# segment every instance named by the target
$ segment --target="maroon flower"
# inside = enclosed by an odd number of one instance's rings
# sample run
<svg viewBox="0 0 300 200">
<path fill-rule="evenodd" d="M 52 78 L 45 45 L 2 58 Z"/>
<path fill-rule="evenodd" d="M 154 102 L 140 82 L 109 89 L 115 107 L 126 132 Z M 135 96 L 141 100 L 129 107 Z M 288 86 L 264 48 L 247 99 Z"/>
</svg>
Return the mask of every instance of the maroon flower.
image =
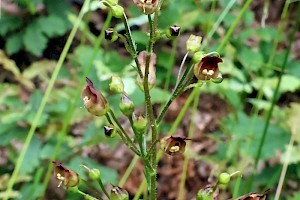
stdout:
<svg viewBox="0 0 300 200">
<path fill-rule="evenodd" d="M 191 139 L 183 137 L 177 137 L 169 136 L 171 137 L 166 137 L 161 140 L 161 146 L 167 154 L 173 156 L 175 155 L 184 153 L 186 144 L 186 140 L 191 140 Z"/>
<path fill-rule="evenodd" d="M 62 184 L 67 187 L 74 187 L 78 185 L 80 180 L 79 175 L 75 172 L 74 171 L 63 166 L 61 162 L 56 161 L 52 161 L 52 162 L 55 166 L 54 170 L 54 174 L 56 178 L 56 179 L 60 181 L 58 186 L 59 188 Z"/>
<path fill-rule="evenodd" d="M 194 73 L 196 77 L 200 80 L 210 80 L 210 78 L 215 79 L 218 77 L 219 71 L 218 67 L 218 63 L 223 62 L 223 61 L 220 57 L 214 56 L 205 56 L 201 61 L 194 65 Z"/>
<path fill-rule="evenodd" d="M 255 192 L 252 192 L 248 194 L 242 196 L 236 199 L 237 200 L 265 200 L 267 199 L 267 195 L 270 193 L 270 189 L 267 190 L 263 193 L 265 194 L 259 194 Z"/>
<path fill-rule="evenodd" d="M 109 105 L 107 101 L 103 95 L 98 91 L 94 88 L 92 81 L 88 78 L 86 76 L 86 80 L 87 84 L 83 90 L 81 96 L 84 102 L 84 105 L 85 107 L 88 111 L 89 112 L 97 116 L 101 116 L 106 114 L 109 109 Z"/>
</svg>

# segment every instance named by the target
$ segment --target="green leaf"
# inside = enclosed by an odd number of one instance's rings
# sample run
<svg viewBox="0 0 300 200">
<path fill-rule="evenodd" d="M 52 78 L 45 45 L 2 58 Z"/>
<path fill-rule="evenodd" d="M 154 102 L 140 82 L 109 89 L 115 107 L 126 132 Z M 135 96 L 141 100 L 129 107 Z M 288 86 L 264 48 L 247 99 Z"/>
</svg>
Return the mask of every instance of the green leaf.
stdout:
<svg viewBox="0 0 300 200">
<path fill-rule="evenodd" d="M 41 149 L 41 143 L 37 136 L 34 135 L 31 141 L 28 149 L 25 155 L 24 161 L 22 165 L 20 170 L 20 174 L 25 174 L 33 172 L 37 166 L 38 167 L 40 164 L 40 156 L 39 156 Z"/>
<path fill-rule="evenodd" d="M 298 192 L 294 192 L 292 196 L 287 198 L 287 200 L 299 200 L 300 198 L 300 191 L 296 191 Z"/>
<path fill-rule="evenodd" d="M 258 52 L 253 51 L 251 48 L 247 47 L 248 48 L 242 48 L 240 53 L 238 54 L 240 62 L 243 64 L 246 69 L 254 71 L 258 71 L 261 68 L 264 61 L 263 60 L 263 56 Z"/>
<path fill-rule="evenodd" d="M 36 56 L 40 56 L 43 52 L 47 45 L 47 40 L 46 36 L 42 33 L 42 31 L 37 22 L 38 21 L 34 21 L 26 27 L 25 32 L 23 38 L 24 43 L 26 50 Z"/>
<path fill-rule="evenodd" d="M 14 60 L 9 59 L 1 49 L 0 51 L 0 63 L 4 69 L 11 72 L 17 79 L 20 74 L 20 71 L 16 64 Z"/>
<path fill-rule="evenodd" d="M 8 55 L 11 55 L 18 52 L 22 47 L 23 43 L 22 36 L 23 33 L 22 32 L 18 32 L 18 33 L 13 34 L 8 37 L 6 42 L 5 44 L 5 48 Z"/>
<path fill-rule="evenodd" d="M 15 16 L 6 15 L 2 16 L 4 15 L 1 16 L 0 25 L 0 35 L 5 36 L 9 32 L 15 30 L 21 26 L 22 24 L 22 20 L 19 18 Z"/>
<path fill-rule="evenodd" d="M 37 21 L 37 22 L 39 25 L 42 32 L 49 37 L 53 37 L 63 35 L 68 29 L 68 27 L 66 25 L 64 20 L 56 15 L 48 15 L 50 16 L 40 17 Z"/>
</svg>

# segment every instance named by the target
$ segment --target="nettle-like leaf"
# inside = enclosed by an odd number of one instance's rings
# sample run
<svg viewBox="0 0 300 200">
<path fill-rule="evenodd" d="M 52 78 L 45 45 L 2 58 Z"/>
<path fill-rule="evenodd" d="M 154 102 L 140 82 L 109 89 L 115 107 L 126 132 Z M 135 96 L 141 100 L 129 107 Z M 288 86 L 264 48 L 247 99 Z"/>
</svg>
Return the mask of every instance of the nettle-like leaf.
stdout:
<svg viewBox="0 0 300 200">
<path fill-rule="evenodd" d="M 0 35 L 3 36 L 7 35 L 10 31 L 13 31 L 20 27 L 22 24 L 22 20 L 19 18 L 15 16 L 3 15 L 1 16 L 0 25 Z"/>
<path fill-rule="evenodd" d="M 264 127 L 264 121 L 258 118 L 254 124 L 252 119 L 242 112 L 238 112 L 236 120 L 233 114 L 223 120 L 222 125 L 225 128 L 226 132 L 231 133 L 231 137 L 234 139 L 230 145 L 233 145 L 234 142 L 239 143 L 237 144 L 246 148 L 239 148 L 240 153 L 247 156 L 255 157 L 259 146 L 259 142 L 261 139 Z M 277 150 L 284 151 L 284 144 L 288 143 L 290 135 L 288 131 L 271 123 L 269 126 L 268 132 L 265 141 L 262 151 L 262 153 L 260 158 L 264 160 L 275 156 Z"/>
<path fill-rule="evenodd" d="M 300 81 L 297 77 L 290 75 L 283 75 L 282 77 L 281 84 L 279 89 L 279 93 L 281 94 L 287 92 L 294 92 L 298 89 L 300 88 Z M 264 94 L 268 99 L 272 99 L 278 81 L 278 77 L 274 77 L 266 80 L 263 87 Z M 259 90 L 260 87 L 263 81 L 263 79 L 261 78 L 257 78 L 251 83 L 255 89 Z"/>
<path fill-rule="evenodd" d="M 13 34 L 8 37 L 6 42 L 5 44 L 5 48 L 8 55 L 11 55 L 18 52 L 19 51 L 20 51 L 23 45 L 22 37 L 23 33 L 22 31 L 20 32 L 18 32 Z"/>
<path fill-rule="evenodd" d="M 23 37 L 23 41 L 24 43 L 25 49 L 31 53 L 36 56 L 40 56 L 46 47 L 48 41 L 41 28 L 37 20 L 34 21 L 26 27 Z"/>
<path fill-rule="evenodd" d="M 37 22 L 39 25 L 41 30 L 44 34 L 50 38 L 53 37 L 63 35 L 68 29 L 68 27 L 66 25 L 64 20 L 60 17 L 56 15 L 51 15 L 47 16 L 41 17 L 37 20 Z"/>
</svg>

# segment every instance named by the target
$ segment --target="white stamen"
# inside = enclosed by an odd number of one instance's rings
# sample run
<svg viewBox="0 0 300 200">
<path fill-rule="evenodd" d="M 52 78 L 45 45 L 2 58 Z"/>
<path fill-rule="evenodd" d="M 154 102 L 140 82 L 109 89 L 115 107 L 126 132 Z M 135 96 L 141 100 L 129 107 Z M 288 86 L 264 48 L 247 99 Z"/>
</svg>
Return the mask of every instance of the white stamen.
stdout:
<svg viewBox="0 0 300 200">
<path fill-rule="evenodd" d="M 207 73 L 207 75 L 211 76 L 215 73 L 214 72 L 213 70 L 209 70 Z"/>
<path fill-rule="evenodd" d="M 208 73 L 208 71 L 209 70 L 206 69 L 202 70 L 202 74 L 205 75 L 209 74 Z"/>
<path fill-rule="evenodd" d="M 180 151 L 179 150 L 179 146 L 173 146 L 170 148 L 170 152 L 173 153 Z"/>
</svg>

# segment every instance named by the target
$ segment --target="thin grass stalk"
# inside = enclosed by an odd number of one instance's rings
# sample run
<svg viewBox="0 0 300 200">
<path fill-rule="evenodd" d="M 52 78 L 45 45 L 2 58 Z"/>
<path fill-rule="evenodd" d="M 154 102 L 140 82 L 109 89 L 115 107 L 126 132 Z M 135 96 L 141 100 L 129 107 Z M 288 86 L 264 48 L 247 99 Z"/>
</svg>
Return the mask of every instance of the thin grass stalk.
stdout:
<svg viewBox="0 0 300 200">
<path fill-rule="evenodd" d="M 246 192 L 251 190 L 254 179 L 254 178 L 258 164 L 259 158 L 260 158 L 262 149 L 264 144 L 268 129 L 274 106 L 276 102 L 276 100 L 278 92 L 277 87 L 274 92 L 273 97 L 271 102 L 271 106 L 267 114 L 264 127 L 261 138 L 259 143 L 259 147 L 255 157 L 254 166 L 254 172 L 249 179 L 246 189 L 248 190 L 244 192 Z M 273 62 L 274 58 L 276 54 L 276 50 L 278 45 L 280 34 L 283 33 L 284 28 L 283 25 L 283 21 L 287 18 L 288 14 L 288 10 L 290 2 L 291 1 L 286 1 L 283 9 L 280 21 L 280 25 L 279 25 L 276 39 L 274 44 L 272 53 L 270 58 L 269 59 L 268 66 L 270 66 Z M 267 77 L 265 72 L 263 75 L 263 80 L 259 90 L 258 97 L 258 98 L 262 99 L 263 93 L 263 88 Z M 286 67 L 282 65 L 281 68 L 281 71 L 280 71 L 278 83 L 280 84 L 283 71 L 282 70 L 282 69 Z M 258 117 L 258 109 L 257 111 L 257 115 L 254 116 Z M 259 108 L 254 108 L 257 109 Z"/>
<path fill-rule="evenodd" d="M 295 128 L 290 132 L 292 133 L 288 147 L 287 151 L 286 156 L 280 177 L 279 183 L 277 187 L 275 198 L 275 200 L 279 200 L 283 184 L 288 166 L 292 148 L 293 145 L 295 140 L 296 132 Z M 300 6 L 298 6 L 298 10 L 295 25 L 294 23 L 293 31 L 290 38 L 289 43 L 288 50 L 285 55 L 284 62 L 282 66 L 281 73 L 282 76 L 282 74 L 287 64 L 288 58 L 289 57 L 293 41 L 294 41 L 296 30 L 297 32 L 297 27 L 299 26 L 300 18 Z M 281 79 L 281 75 L 280 78 L 279 78 L 276 90 L 279 88 Z"/>
<path fill-rule="evenodd" d="M 164 86 L 164 90 L 167 91 L 168 91 L 169 85 L 170 85 L 170 81 L 172 76 L 172 71 L 174 67 L 175 60 L 175 56 L 178 42 L 178 39 L 175 39 L 174 41 L 173 39 L 171 52 L 168 62 L 168 68 L 166 81 Z"/>
<path fill-rule="evenodd" d="M 180 183 L 178 196 L 178 200 L 184 200 L 185 194 L 185 187 L 188 164 L 190 157 L 191 146 L 191 142 L 189 142 L 186 144 L 186 148 L 187 152 L 185 154 L 181 179 Z M 197 109 L 199 102 L 200 92 L 200 88 L 196 88 L 195 90 L 196 92 L 194 100 L 192 116 L 190 120 L 188 138 L 193 138 L 193 135 L 195 127 L 195 121 L 194 121 L 196 114 Z"/>
<path fill-rule="evenodd" d="M 86 0 L 84 3 L 82 8 L 79 14 L 75 24 L 72 29 L 64 48 L 56 66 L 49 82 L 49 84 L 44 95 L 37 112 L 34 118 L 33 123 L 29 131 L 27 136 L 23 147 L 19 157 L 18 158 L 15 168 L 7 186 L 6 193 L 3 200 L 7 200 L 9 195 L 12 191 L 12 189 L 16 181 L 16 179 L 19 173 L 21 166 L 23 162 L 30 143 L 38 124 L 45 107 L 46 104 L 58 75 L 70 47 L 76 32 L 87 8 L 90 2 L 90 0 Z"/>
</svg>

